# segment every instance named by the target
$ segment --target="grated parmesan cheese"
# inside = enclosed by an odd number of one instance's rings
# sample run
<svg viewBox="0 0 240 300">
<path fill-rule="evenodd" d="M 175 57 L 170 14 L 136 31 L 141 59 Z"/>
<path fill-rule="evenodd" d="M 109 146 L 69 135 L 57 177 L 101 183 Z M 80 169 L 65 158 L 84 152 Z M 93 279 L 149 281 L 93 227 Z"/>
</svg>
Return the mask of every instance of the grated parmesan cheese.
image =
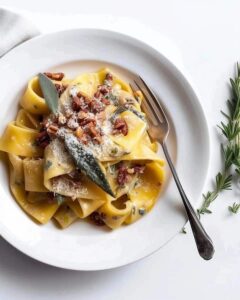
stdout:
<svg viewBox="0 0 240 300">
<path fill-rule="evenodd" d="M 75 128 L 79 127 L 79 125 L 76 118 L 72 117 L 67 121 L 67 126 L 72 129 L 77 129 Z"/>
<path fill-rule="evenodd" d="M 52 186 L 53 192 L 63 195 L 68 196 L 73 198 L 82 197 L 88 194 L 88 189 L 80 184 L 77 185 L 72 181 L 64 177 L 60 177 L 58 178 L 54 177 L 52 181 Z"/>
<path fill-rule="evenodd" d="M 61 140 L 57 139 L 55 139 L 51 142 L 50 146 L 51 150 L 52 150 L 53 154 L 57 161 L 61 162 L 61 164 L 72 164 L 73 162 L 71 157 L 66 150 L 64 144 Z M 61 130 L 60 128 L 59 132 Z"/>
<path fill-rule="evenodd" d="M 108 119 L 106 120 L 105 121 L 101 128 L 102 128 L 102 132 L 106 135 L 107 135 L 111 134 L 112 130 L 112 124 L 110 120 Z"/>
<path fill-rule="evenodd" d="M 70 96 L 74 97 L 77 96 L 78 90 L 76 85 L 73 85 L 70 90 L 69 92 Z"/>
</svg>

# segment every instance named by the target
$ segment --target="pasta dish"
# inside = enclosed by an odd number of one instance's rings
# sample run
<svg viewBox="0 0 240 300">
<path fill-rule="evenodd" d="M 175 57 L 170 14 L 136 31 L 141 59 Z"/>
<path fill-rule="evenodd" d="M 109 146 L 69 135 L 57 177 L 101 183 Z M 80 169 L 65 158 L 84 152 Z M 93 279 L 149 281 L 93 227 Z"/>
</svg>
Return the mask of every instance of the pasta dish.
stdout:
<svg viewBox="0 0 240 300">
<path fill-rule="evenodd" d="M 29 81 L 25 92 L 20 101 L 20 108 L 17 114 L 16 119 L 8 124 L 0 139 L 0 150 L 7 153 L 10 167 L 10 189 L 17 202 L 25 212 L 40 224 L 46 224 L 51 218 L 62 228 L 66 228 L 78 219 L 86 219 L 97 225 L 105 225 L 112 229 L 118 228 L 123 224 L 130 224 L 141 218 L 152 209 L 158 197 L 164 178 L 163 161 L 157 154 L 157 144 L 151 141 L 147 132 L 148 127 L 145 114 L 141 110 L 141 103 L 144 99 L 140 91 L 133 92 L 129 85 L 122 80 L 108 69 L 103 69 L 94 73 L 85 73 L 74 79 L 67 79 L 63 73 L 41 73 Z"/>
</svg>

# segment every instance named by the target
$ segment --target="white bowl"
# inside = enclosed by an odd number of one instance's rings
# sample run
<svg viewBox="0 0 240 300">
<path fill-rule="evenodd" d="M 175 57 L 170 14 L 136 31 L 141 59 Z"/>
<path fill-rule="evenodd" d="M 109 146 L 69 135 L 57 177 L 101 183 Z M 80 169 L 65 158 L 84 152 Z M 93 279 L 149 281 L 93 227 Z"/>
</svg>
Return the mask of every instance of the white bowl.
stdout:
<svg viewBox="0 0 240 300">
<path fill-rule="evenodd" d="M 130 82 L 136 74 L 140 74 L 157 93 L 168 112 L 171 123 L 171 133 L 169 137 L 168 144 L 180 178 L 192 204 L 196 204 L 199 199 L 207 172 L 209 159 L 209 136 L 205 117 L 199 101 L 192 87 L 181 71 L 176 68 L 169 60 L 154 49 L 140 41 L 125 35 L 103 30 L 87 29 L 77 29 L 40 36 L 24 43 L 11 51 L 0 60 L 1 104 L 0 116 L 1 120 L 0 133 L 2 133 L 8 121 L 15 118 L 19 101 L 29 79 L 37 73 L 49 70 L 57 70 L 65 72 L 69 76 L 74 76 L 79 73 L 89 71 L 94 71 L 103 66 L 107 66 Z M 152 253 L 161 247 L 177 234 L 186 222 L 186 218 L 181 200 L 174 183 L 168 171 L 168 179 L 160 199 L 152 211 L 137 222 L 114 231 L 108 231 L 102 228 L 96 227 L 80 220 L 65 230 L 59 230 L 52 223 L 42 226 L 35 224 L 22 210 L 15 201 L 9 190 L 9 182 L 8 173 L 5 163 L 1 160 L 0 169 L 0 183 L 1 196 L 0 207 L 0 234 L 15 247 L 26 254 L 42 262 L 62 268 L 78 270 L 97 270 L 113 268 L 131 263 Z"/>
</svg>

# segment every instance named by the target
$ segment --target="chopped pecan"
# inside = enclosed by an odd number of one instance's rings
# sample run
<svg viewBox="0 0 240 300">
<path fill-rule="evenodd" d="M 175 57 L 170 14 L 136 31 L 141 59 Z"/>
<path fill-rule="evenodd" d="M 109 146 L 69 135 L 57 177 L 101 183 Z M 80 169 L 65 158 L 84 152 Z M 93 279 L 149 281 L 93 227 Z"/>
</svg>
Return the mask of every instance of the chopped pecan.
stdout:
<svg viewBox="0 0 240 300">
<path fill-rule="evenodd" d="M 122 165 L 120 165 L 118 169 L 117 179 L 117 183 L 121 186 L 125 185 L 124 184 L 129 182 L 131 178 L 131 177 L 128 173 L 128 168 L 126 166 Z"/>
<path fill-rule="evenodd" d="M 36 144 L 42 148 L 45 148 L 50 142 L 50 138 L 46 130 L 45 129 L 41 131 L 40 131 L 37 136 L 36 139 Z"/>
<path fill-rule="evenodd" d="M 94 96 L 95 98 L 99 98 L 101 95 L 100 91 L 98 90 L 99 91 L 95 92 Z"/>
<path fill-rule="evenodd" d="M 138 173 L 139 174 L 143 174 L 144 172 L 145 166 L 143 165 L 135 165 L 134 167 L 133 165 L 134 173 L 134 174 Z"/>
<path fill-rule="evenodd" d="M 76 96 L 73 96 L 72 103 L 72 109 L 75 111 L 80 111 L 81 107 L 83 104 L 83 100 L 80 98 Z"/>
<path fill-rule="evenodd" d="M 87 117 L 89 118 L 82 119 L 84 120 L 79 120 L 80 125 L 83 126 L 88 125 L 86 124 L 93 123 L 95 127 L 96 123 L 96 120 L 93 118 Z"/>
<path fill-rule="evenodd" d="M 49 78 L 53 80 L 60 81 L 63 79 L 64 75 L 64 73 L 60 72 L 55 73 L 49 72 L 45 72 L 44 74 Z"/>
<path fill-rule="evenodd" d="M 133 166 L 132 167 L 127 169 L 128 174 L 143 174 L 144 172 L 145 166 L 143 165 L 139 165 L 137 164 Z"/>
<path fill-rule="evenodd" d="M 80 97 L 85 97 L 79 90 L 77 93 L 77 97 L 82 98 Z"/>
<path fill-rule="evenodd" d="M 58 124 L 51 124 L 47 129 L 47 133 L 51 135 L 55 135 L 53 136 L 57 135 L 58 129 L 59 129 L 57 125 Z"/>
<path fill-rule="evenodd" d="M 104 217 L 97 212 L 93 212 L 90 216 L 90 220 L 91 220 L 96 224 L 94 225 L 100 226 L 104 226 L 105 224 L 103 220 L 102 220 L 103 218 Z"/>
<path fill-rule="evenodd" d="M 78 111 L 82 110 L 86 112 L 88 111 L 88 107 L 87 102 L 86 104 L 83 97 L 79 98 L 78 96 L 74 96 L 72 102 L 72 109 L 75 111 L 80 112 Z"/>
<path fill-rule="evenodd" d="M 104 106 L 101 102 L 94 100 L 89 104 L 89 106 L 90 108 L 93 113 L 98 113 L 104 110 Z"/>
<path fill-rule="evenodd" d="M 105 95 L 109 92 L 109 88 L 106 87 L 106 85 L 103 85 L 99 87 L 99 90 L 101 94 Z"/>
<path fill-rule="evenodd" d="M 55 85 L 57 92 L 59 96 L 60 97 L 66 89 L 67 87 L 67 85 L 55 83 Z"/>
<path fill-rule="evenodd" d="M 95 122 L 91 122 L 87 124 L 85 128 L 86 133 L 88 134 L 94 143 L 100 144 L 102 141 L 101 133 L 99 131 L 96 127 L 96 123 Z"/>
<path fill-rule="evenodd" d="M 91 137 L 94 137 L 98 135 L 98 132 L 96 128 L 95 123 L 91 122 L 90 121 L 87 125 L 86 129 L 88 133 Z"/>
<path fill-rule="evenodd" d="M 122 133 L 125 137 L 128 133 L 128 126 L 126 122 L 123 118 L 118 118 L 116 119 L 115 120 L 113 126 L 113 134 L 117 134 Z"/>
<path fill-rule="evenodd" d="M 91 102 L 92 101 L 91 98 L 90 98 L 85 95 L 80 91 L 77 93 L 77 97 L 81 98 L 87 103 Z"/>
<path fill-rule="evenodd" d="M 107 73 L 105 79 L 111 81 L 113 80 L 113 77 L 111 73 Z"/>
<path fill-rule="evenodd" d="M 87 145 L 89 140 L 89 138 L 88 134 L 84 132 L 84 130 L 80 127 L 79 127 L 75 130 L 74 134 L 75 132 L 75 135 L 79 140 L 80 141 L 84 144 Z"/>
<path fill-rule="evenodd" d="M 81 110 L 78 114 L 79 121 L 80 120 L 82 120 L 88 117 L 88 114 L 86 112 L 82 111 Z"/>
<path fill-rule="evenodd" d="M 92 126 L 89 128 L 90 134 L 92 137 L 95 137 L 99 134 L 95 127 Z"/>
<path fill-rule="evenodd" d="M 102 98 L 101 101 L 103 104 L 108 105 L 110 104 L 110 101 L 108 99 L 104 98 Z"/>
</svg>

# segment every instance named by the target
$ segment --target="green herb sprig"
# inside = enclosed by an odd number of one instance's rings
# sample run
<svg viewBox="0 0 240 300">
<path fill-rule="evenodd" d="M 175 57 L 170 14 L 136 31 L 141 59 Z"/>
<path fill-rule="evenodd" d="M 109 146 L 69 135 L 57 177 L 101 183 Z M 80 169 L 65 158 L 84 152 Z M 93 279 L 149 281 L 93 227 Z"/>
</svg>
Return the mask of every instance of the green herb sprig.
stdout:
<svg viewBox="0 0 240 300">
<path fill-rule="evenodd" d="M 237 73 L 235 79 L 230 79 L 231 89 L 231 99 L 227 101 L 228 113 L 221 111 L 222 115 L 225 117 L 226 121 L 221 123 L 218 127 L 225 138 L 225 142 L 221 144 L 221 148 L 223 156 L 224 163 L 224 167 L 222 171 L 218 173 L 216 177 L 213 191 L 210 191 L 203 195 L 203 202 L 201 206 L 197 211 L 199 216 L 207 213 L 211 213 L 209 207 L 213 201 L 217 198 L 220 193 L 225 190 L 230 190 L 232 185 L 232 169 L 235 168 L 235 174 L 240 175 L 240 69 L 237 63 Z M 229 207 L 230 212 L 237 213 L 240 209 L 240 205 L 235 203 Z"/>
<path fill-rule="evenodd" d="M 58 103 L 59 97 L 55 86 L 49 78 L 45 75 L 41 73 L 38 76 L 40 86 L 45 100 L 48 106 L 52 113 L 56 114 L 58 110 Z"/>
<path fill-rule="evenodd" d="M 218 197 L 219 193 L 220 193 L 225 190 L 230 190 L 231 188 L 232 175 L 227 175 L 227 173 L 225 172 L 221 173 L 220 172 L 216 175 L 215 182 L 214 190 L 210 191 L 203 195 L 204 200 L 201 207 L 197 210 L 199 216 L 205 214 L 209 214 L 213 212 L 209 209 L 210 204 Z"/>
<path fill-rule="evenodd" d="M 181 232 L 181 233 L 186 234 L 187 234 L 186 228 L 184 227 L 182 227 Z"/>
<path fill-rule="evenodd" d="M 231 207 L 230 205 L 228 208 L 231 213 L 237 214 L 239 212 L 240 208 L 240 204 L 238 204 L 234 202 Z"/>
</svg>

